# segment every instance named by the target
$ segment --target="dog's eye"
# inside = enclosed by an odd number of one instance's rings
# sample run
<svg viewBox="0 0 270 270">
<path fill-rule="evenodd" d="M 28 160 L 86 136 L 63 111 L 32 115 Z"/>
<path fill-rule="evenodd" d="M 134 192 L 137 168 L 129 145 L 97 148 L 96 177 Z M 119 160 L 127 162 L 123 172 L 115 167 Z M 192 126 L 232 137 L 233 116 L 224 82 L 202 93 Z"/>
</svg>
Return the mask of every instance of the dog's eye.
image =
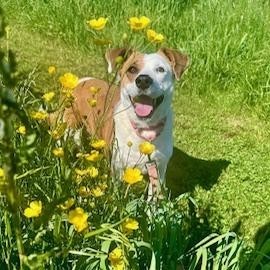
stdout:
<svg viewBox="0 0 270 270">
<path fill-rule="evenodd" d="M 134 66 L 130 66 L 132 67 L 129 67 L 128 72 L 134 74 L 138 73 L 138 69 Z"/>
<path fill-rule="evenodd" d="M 156 71 L 161 73 L 165 72 L 165 69 L 162 67 L 158 67 L 156 70 Z"/>
</svg>

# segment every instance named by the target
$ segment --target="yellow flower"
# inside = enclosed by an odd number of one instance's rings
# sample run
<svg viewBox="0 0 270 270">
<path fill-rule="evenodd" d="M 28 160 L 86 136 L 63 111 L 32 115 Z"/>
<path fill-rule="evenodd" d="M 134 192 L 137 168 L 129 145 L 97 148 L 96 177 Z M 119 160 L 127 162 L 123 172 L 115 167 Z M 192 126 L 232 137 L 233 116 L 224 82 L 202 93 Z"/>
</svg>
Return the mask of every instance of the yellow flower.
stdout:
<svg viewBox="0 0 270 270">
<path fill-rule="evenodd" d="M 102 155 L 96 150 L 92 150 L 90 154 L 85 154 L 84 156 L 87 161 L 97 162 L 98 161 L 102 158 Z"/>
<path fill-rule="evenodd" d="M 1 192 L 5 192 L 7 187 L 7 185 L 5 177 L 5 173 L 3 168 L 0 168 L 0 195 L 1 193 Z"/>
<path fill-rule="evenodd" d="M 97 103 L 97 100 L 95 99 L 89 99 L 88 102 L 91 107 L 96 107 Z"/>
<path fill-rule="evenodd" d="M 101 89 L 93 86 L 92 85 L 89 89 L 89 91 L 93 94 L 95 94 L 99 92 L 100 90 Z"/>
<path fill-rule="evenodd" d="M 44 100 L 44 101 L 49 103 L 55 96 L 55 92 L 51 91 L 49 92 L 44 94 L 42 97 Z"/>
<path fill-rule="evenodd" d="M 143 177 L 143 176 L 140 169 L 136 168 L 126 168 L 123 175 L 123 180 L 127 183 L 131 185 L 136 183 L 142 181 Z"/>
<path fill-rule="evenodd" d="M 76 231 L 80 232 L 87 228 L 88 226 L 87 220 L 88 218 L 88 214 L 86 214 L 82 208 L 78 207 L 73 210 L 70 211 L 68 217 L 68 221 L 72 224 L 73 224 Z"/>
<path fill-rule="evenodd" d="M 133 231 L 138 229 L 139 228 L 139 224 L 136 220 L 131 218 L 127 218 L 124 222 L 123 225 L 122 225 L 125 232 L 129 233 Z"/>
<path fill-rule="evenodd" d="M 66 98 L 71 99 L 69 98 L 73 98 L 73 89 L 63 89 L 62 92 Z"/>
<path fill-rule="evenodd" d="M 38 120 L 44 120 L 48 117 L 48 113 L 46 112 L 40 111 L 36 111 L 38 112 L 32 112 L 30 115 L 33 119 Z"/>
<path fill-rule="evenodd" d="M 49 66 L 48 68 L 48 72 L 51 76 L 52 75 L 56 73 L 56 67 L 54 66 Z"/>
<path fill-rule="evenodd" d="M 141 18 L 135 17 L 133 17 L 129 18 L 128 24 L 129 24 L 132 30 L 141 30 L 146 28 L 150 23 L 150 19 L 144 16 L 139 17 Z"/>
<path fill-rule="evenodd" d="M 105 26 L 108 20 L 107 18 L 101 17 L 97 19 L 92 19 L 88 21 L 87 22 L 89 27 L 95 30 L 99 30 L 98 31 L 103 29 Z"/>
<path fill-rule="evenodd" d="M 76 174 L 80 176 L 84 176 L 88 174 L 88 170 L 81 170 L 76 168 L 75 171 Z"/>
<path fill-rule="evenodd" d="M 22 135 L 25 135 L 26 133 L 26 127 L 22 125 L 18 127 L 16 131 L 18 133 Z"/>
<path fill-rule="evenodd" d="M 91 144 L 92 147 L 96 149 L 101 149 L 105 147 L 106 145 L 106 144 L 105 140 L 97 140 L 92 143 Z"/>
<path fill-rule="evenodd" d="M 28 218 L 37 217 L 41 214 L 42 208 L 42 202 L 40 201 L 32 201 L 29 206 L 29 207 L 24 210 L 24 215 Z"/>
<path fill-rule="evenodd" d="M 153 153 L 154 150 L 155 152 L 155 145 L 147 141 L 144 142 L 139 145 L 139 149 L 140 153 L 147 155 L 149 155 Z"/>
<path fill-rule="evenodd" d="M 64 134 L 67 126 L 67 123 L 60 123 L 54 130 L 50 131 L 49 132 L 49 133 L 52 137 L 53 139 L 57 140 L 61 138 Z"/>
<path fill-rule="evenodd" d="M 98 169 L 93 166 L 89 168 L 88 167 L 87 171 L 91 178 L 96 178 L 97 177 L 99 172 L 98 173 Z"/>
<path fill-rule="evenodd" d="M 52 151 L 54 155 L 55 156 L 61 158 L 64 156 L 64 151 L 62 147 L 57 147 L 59 148 L 54 148 Z"/>
<path fill-rule="evenodd" d="M 113 269 L 116 270 L 124 270 L 125 268 L 124 258 L 123 251 L 121 248 L 118 247 L 109 253 L 109 258 L 108 258 L 110 262 Z"/>
<path fill-rule="evenodd" d="M 77 76 L 71 73 L 66 73 L 60 77 L 59 80 L 62 86 L 63 87 L 67 89 L 71 89 L 70 90 L 74 89 L 77 85 L 79 80 Z"/>
<path fill-rule="evenodd" d="M 81 186 L 78 191 L 80 196 L 85 197 L 89 195 L 90 195 L 91 192 L 89 188 L 84 186 Z"/>
<path fill-rule="evenodd" d="M 160 43 L 164 41 L 164 36 L 162 34 L 158 33 L 151 29 L 148 29 L 147 32 L 147 37 L 150 42 L 156 43 Z"/>
<path fill-rule="evenodd" d="M 5 177 L 4 169 L 2 168 L 0 168 L 0 179 L 4 179 Z"/>
<path fill-rule="evenodd" d="M 94 197 L 99 197 L 103 195 L 104 195 L 104 191 L 98 186 L 94 188 L 92 188 L 91 192 Z"/>
<path fill-rule="evenodd" d="M 108 185 L 105 183 L 101 183 L 99 186 L 103 192 L 104 191 L 108 188 Z"/>
<path fill-rule="evenodd" d="M 64 203 L 59 205 L 60 209 L 65 210 L 69 209 L 70 208 L 74 205 L 75 201 L 73 198 L 69 198 L 69 199 L 64 202 Z"/>
</svg>

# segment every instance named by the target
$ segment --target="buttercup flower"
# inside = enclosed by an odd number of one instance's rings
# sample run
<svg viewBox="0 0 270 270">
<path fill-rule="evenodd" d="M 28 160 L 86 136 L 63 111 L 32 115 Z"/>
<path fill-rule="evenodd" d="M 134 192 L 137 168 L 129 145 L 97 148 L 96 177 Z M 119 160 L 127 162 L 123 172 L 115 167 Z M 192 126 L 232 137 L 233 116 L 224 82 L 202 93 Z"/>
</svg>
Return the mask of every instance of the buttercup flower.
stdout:
<svg viewBox="0 0 270 270">
<path fill-rule="evenodd" d="M 57 140 L 61 138 L 64 134 L 67 126 L 67 123 L 60 123 L 54 130 L 50 131 L 49 132 L 49 133 L 53 139 Z"/>
<path fill-rule="evenodd" d="M 69 99 L 72 99 L 73 97 L 73 89 L 66 89 L 68 88 L 64 89 L 63 88 L 62 92 L 65 97 Z"/>
<path fill-rule="evenodd" d="M 88 218 L 88 214 L 86 214 L 82 208 L 78 207 L 73 210 L 70 211 L 68 217 L 68 221 L 72 224 L 73 224 L 76 231 L 80 232 L 87 228 L 88 226 L 87 220 Z"/>
<path fill-rule="evenodd" d="M 64 202 L 64 203 L 59 205 L 59 206 L 62 210 L 66 210 L 70 208 L 74 205 L 75 201 L 73 198 L 69 198 L 69 199 Z"/>
<path fill-rule="evenodd" d="M 76 168 L 75 171 L 76 174 L 80 176 L 84 176 L 88 174 L 88 170 L 83 170 Z"/>
<path fill-rule="evenodd" d="M 25 135 L 26 133 L 26 127 L 22 125 L 18 127 L 16 131 L 18 133 L 22 135 Z"/>
<path fill-rule="evenodd" d="M 66 73 L 60 77 L 59 80 L 62 86 L 63 87 L 67 89 L 71 89 L 70 90 L 74 89 L 77 85 L 79 80 L 77 76 L 71 73 Z"/>
<path fill-rule="evenodd" d="M 106 144 L 105 140 L 97 140 L 92 143 L 91 144 L 92 147 L 96 149 L 101 149 L 105 147 L 106 145 Z"/>
<path fill-rule="evenodd" d="M 43 98 L 45 102 L 50 102 L 55 96 L 55 92 L 51 91 L 49 92 L 44 94 L 42 97 Z"/>
<path fill-rule="evenodd" d="M 36 111 L 38 112 L 33 112 L 30 114 L 31 118 L 35 119 L 36 120 L 44 120 L 48 117 L 48 113 L 46 112 L 40 111 Z"/>
<path fill-rule="evenodd" d="M 95 99 L 89 99 L 88 101 L 90 106 L 92 107 L 96 107 L 97 103 L 97 100 Z"/>
<path fill-rule="evenodd" d="M 84 186 L 81 186 L 78 191 L 80 196 L 84 197 L 89 196 L 91 192 L 89 188 Z"/>
<path fill-rule="evenodd" d="M 150 42 L 156 43 L 160 43 L 164 41 L 164 36 L 162 34 L 158 33 L 151 29 L 148 29 L 147 32 L 147 37 Z"/>
<path fill-rule="evenodd" d="M 89 91 L 93 94 L 95 94 L 99 92 L 100 90 L 101 89 L 93 86 L 92 85 L 89 89 Z"/>
<path fill-rule="evenodd" d="M 103 29 L 105 26 L 108 20 L 107 18 L 101 17 L 97 19 L 92 19 L 88 21 L 87 22 L 89 27 L 93 29 L 98 31 Z"/>
<path fill-rule="evenodd" d="M 4 169 L 2 168 L 0 168 L 0 179 L 4 179 L 5 177 Z"/>
<path fill-rule="evenodd" d="M 42 202 L 40 201 L 32 201 L 29 206 L 29 207 L 24 210 L 24 215 L 28 218 L 37 217 L 41 214 L 42 208 Z"/>
<path fill-rule="evenodd" d="M 56 73 L 56 67 L 54 66 L 49 66 L 48 68 L 48 72 L 51 76 L 52 75 Z"/>
<path fill-rule="evenodd" d="M 139 17 L 141 18 L 135 17 L 133 17 L 129 18 L 128 24 L 129 24 L 132 30 L 141 30 L 146 28 L 150 23 L 150 19 L 144 16 Z"/>
<path fill-rule="evenodd" d="M 85 154 L 84 156 L 87 161 L 97 162 L 98 161 L 102 158 L 102 155 L 96 150 L 92 150 L 90 154 Z"/>
<path fill-rule="evenodd" d="M 147 141 L 144 142 L 139 145 L 139 149 L 140 153 L 147 155 L 149 155 L 153 153 L 154 150 L 155 152 L 155 145 Z"/>
<path fill-rule="evenodd" d="M 131 185 L 136 183 L 142 181 L 143 177 L 143 176 L 140 169 L 136 168 L 126 168 L 123 175 L 123 180 L 127 183 Z"/>
<path fill-rule="evenodd" d="M 4 168 L 0 168 L 0 193 L 6 190 L 6 184 L 7 184 L 5 180 L 6 180 L 5 177 L 5 173 L 3 169 Z"/>
<path fill-rule="evenodd" d="M 92 178 L 96 178 L 98 175 L 98 169 L 93 166 L 89 168 L 88 167 L 87 171 L 90 177 Z"/>
<path fill-rule="evenodd" d="M 62 147 L 57 147 L 59 148 L 54 148 L 52 151 L 52 152 L 54 155 L 55 156 L 61 158 L 64 156 L 64 151 Z"/>
<path fill-rule="evenodd" d="M 103 192 L 104 191 L 108 188 L 108 185 L 105 183 L 101 183 L 99 186 Z"/>
<path fill-rule="evenodd" d="M 114 249 L 114 250 L 109 253 L 109 257 L 108 258 L 110 262 L 113 269 L 116 270 L 124 270 L 125 268 L 124 258 L 123 251 L 121 248 L 118 247 Z"/>
<path fill-rule="evenodd" d="M 127 218 L 124 222 L 123 225 L 122 225 L 125 232 L 129 233 L 133 231 L 138 229 L 139 228 L 139 224 L 136 220 L 131 218 Z"/>
<path fill-rule="evenodd" d="M 98 186 L 94 188 L 92 188 L 91 192 L 94 197 L 99 197 L 103 195 L 104 195 L 104 191 Z"/>
</svg>

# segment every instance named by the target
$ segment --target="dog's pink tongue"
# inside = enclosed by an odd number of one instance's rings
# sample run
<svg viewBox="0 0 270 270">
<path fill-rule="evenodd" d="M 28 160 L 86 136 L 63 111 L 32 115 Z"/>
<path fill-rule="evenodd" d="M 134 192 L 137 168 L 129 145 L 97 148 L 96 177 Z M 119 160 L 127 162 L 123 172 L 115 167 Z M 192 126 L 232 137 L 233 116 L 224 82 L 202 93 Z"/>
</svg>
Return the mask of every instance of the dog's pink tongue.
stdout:
<svg viewBox="0 0 270 270">
<path fill-rule="evenodd" d="M 150 115 L 153 109 L 153 106 L 139 103 L 135 103 L 135 110 L 136 114 L 140 117 L 146 117 Z"/>
<path fill-rule="evenodd" d="M 152 98 L 151 98 L 147 96 L 139 96 L 135 98 L 137 99 L 136 100 L 134 104 L 135 108 L 135 113 L 136 111 L 137 116 L 142 117 L 146 117 L 150 115 L 152 113 L 153 109 L 153 102 Z"/>
</svg>

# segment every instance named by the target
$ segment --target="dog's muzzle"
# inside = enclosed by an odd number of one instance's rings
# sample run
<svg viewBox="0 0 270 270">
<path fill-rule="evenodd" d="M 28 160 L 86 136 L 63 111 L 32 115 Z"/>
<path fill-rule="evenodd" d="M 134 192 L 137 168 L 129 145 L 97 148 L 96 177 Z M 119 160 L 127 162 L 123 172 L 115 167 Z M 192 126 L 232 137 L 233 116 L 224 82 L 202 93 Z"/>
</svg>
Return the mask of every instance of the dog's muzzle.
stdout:
<svg viewBox="0 0 270 270">
<path fill-rule="evenodd" d="M 130 100 L 134 108 L 137 117 L 142 118 L 150 118 L 156 109 L 162 102 L 164 98 L 164 95 L 162 95 L 156 98 L 153 98 L 149 96 L 145 95 L 139 95 L 132 98 L 131 96 L 130 99 Z"/>
</svg>

